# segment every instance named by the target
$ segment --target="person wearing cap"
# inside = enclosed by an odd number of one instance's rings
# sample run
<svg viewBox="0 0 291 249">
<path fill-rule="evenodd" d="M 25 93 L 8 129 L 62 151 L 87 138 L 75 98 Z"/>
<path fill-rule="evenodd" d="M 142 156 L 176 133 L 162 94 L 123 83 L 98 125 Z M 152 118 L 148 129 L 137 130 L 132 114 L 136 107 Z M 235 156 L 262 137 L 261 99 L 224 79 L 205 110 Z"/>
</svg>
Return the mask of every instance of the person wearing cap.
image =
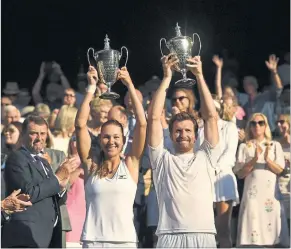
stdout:
<svg viewBox="0 0 291 249">
<path fill-rule="evenodd" d="M 17 82 L 7 82 L 5 88 L 4 87 L 3 92 L 12 102 L 13 103 L 15 102 L 19 93 L 20 92 L 19 87 Z"/>
</svg>

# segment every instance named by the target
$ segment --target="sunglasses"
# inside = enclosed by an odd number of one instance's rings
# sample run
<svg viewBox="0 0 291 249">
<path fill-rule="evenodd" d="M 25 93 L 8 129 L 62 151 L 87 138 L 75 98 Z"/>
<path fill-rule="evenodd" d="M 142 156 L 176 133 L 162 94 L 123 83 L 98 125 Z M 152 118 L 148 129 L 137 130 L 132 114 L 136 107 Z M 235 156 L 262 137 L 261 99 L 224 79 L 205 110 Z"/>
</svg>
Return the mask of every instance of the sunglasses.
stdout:
<svg viewBox="0 0 291 249">
<path fill-rule="evenodd" d="M 187 99 L 189 98 L 185 96 L 179 96 L 181 97 L 173 98 L 172 97 L 172 102 L 176 102 L 178 100 L 181 102 L 182 101 L 186 98 Z"/>
<path fill-rule="evenodd" d="M 9 128 L 5 130 L 4 133 L 9 132 L 10 133 L 14 133 L 16 130 L 12 128 Z"/>
<path fill-rule="evenodd" d="M 250 124 L 251 126 L 256 127 L 257 124 L 262 127 L 263 126 L 265 126 L 265 121 L 262 120 L 257 122 L 255 121 L 251 121 Z"/>
<path fill-rule="evenodd" d="M 66 94 L 63 96 L 68 97 L 75 97 L 75 95 L 71 94 Z"/>
<path fill-rule="evenodd" d="M 277 124 L 283 125 L 285 122 L 285 120 L 279 120 L 278 119 Z"/>
</svg>

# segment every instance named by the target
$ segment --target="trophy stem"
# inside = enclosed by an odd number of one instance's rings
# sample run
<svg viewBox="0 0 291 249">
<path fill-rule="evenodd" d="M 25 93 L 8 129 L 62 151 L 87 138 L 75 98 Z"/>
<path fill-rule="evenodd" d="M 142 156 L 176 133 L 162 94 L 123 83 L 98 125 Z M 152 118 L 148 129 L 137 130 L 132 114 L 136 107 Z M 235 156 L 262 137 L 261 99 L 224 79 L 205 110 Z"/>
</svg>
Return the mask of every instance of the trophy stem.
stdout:
<svg viewBox="0 0 291 249">
<path fill-rule="evenodd" d="M 187 79 L 186 70 L 184 69 L 182 69 L 181 72 L 183 79 L 186 80 Z"/>
<path fill-rule="evenodd" d="M 99 96 L 99 98 L 104 99 L 109 99 L 114 100 L 112 99 L 117 99 L 121 96 L 120 95 L 114 92 L 111 92 L 111 88 L 112 84 L 111 83 L 107 83 L 107 87 L 108 87 L 106 92 Z"/>
<path fill-rule="evenodd" d="M 186 87 L 190 87 L 194 85 L 195 85 L 196 81 L 193 79 L 187 78 L 186 71 L 187 73 L 186 69 L 181 69 L 181 71 L 180 71 L 182 75 L 183 78 L 179 80 L 176 82 L 175 83 L 176 87 L 180 87 L 182 88 Z"/>
</svg>

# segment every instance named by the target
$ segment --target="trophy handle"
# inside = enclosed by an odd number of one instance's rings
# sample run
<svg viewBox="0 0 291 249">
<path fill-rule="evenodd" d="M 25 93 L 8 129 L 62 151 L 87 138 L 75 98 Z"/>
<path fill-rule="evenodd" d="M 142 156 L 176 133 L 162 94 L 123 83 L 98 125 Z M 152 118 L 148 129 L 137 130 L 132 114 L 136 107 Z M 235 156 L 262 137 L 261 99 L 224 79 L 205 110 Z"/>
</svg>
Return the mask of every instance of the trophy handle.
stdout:
<svg viewBox="0 0 291 249">
<path fill-rule="evenodd" d="M 94 49 L 91 47 L 90 47 L 87 52 L 87 58 L 89 66 L 92 66 L 90 62 L 90 58 L 88 57 L 90 57 L 89 53 L 92 49 L 93 53 L 93 57 L 96 61 L 94 53 Z"/>
<path fill-rule="evenodd" d="M 162 51 L 162 41 L 164 41 L 167 48 L 167 42 L 165 38 L 161 38 L 160 41 L 160 49 L 162 57 L 164 56 L 163 52 Z"/>
<path fill-rule="evenodd" d="M 127 66 L 128 58 L 128 49 L 124 46 L 122 46 L 121 49 L 121 58 L 123 55 L 123 49 L 125 49 L 126 53 L 126 57 L 125 66 L 124 64 L 125 68 Z"/>
<path fill-rule="evenodd" d="M 200 46 L 199 49 L 198 56 L 200 56 L 201 48 L 202 46 L 200 36 L 199 37 L 198 33 L 193 33 L 193 46 L 194 44 L 194 39 L 195 35 L 198 37 Z"/>
</svg>

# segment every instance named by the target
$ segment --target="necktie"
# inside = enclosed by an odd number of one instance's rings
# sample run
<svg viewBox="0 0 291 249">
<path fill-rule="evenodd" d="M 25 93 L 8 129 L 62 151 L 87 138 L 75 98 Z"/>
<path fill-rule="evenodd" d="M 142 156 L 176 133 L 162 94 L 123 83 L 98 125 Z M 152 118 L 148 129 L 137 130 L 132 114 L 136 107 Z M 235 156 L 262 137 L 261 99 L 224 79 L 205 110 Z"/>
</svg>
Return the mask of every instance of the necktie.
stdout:
<svg viewBox="0 0 291 249">
<path fill-rule="evenodd" d="M 47 178 L 49 178 L 49 170 L 44 164 L 41 157 L 40 157 L 36 155 L 35 157 L 34 155 L 34 158 L 39 166 L 42 168 Z"/>
</svg>

